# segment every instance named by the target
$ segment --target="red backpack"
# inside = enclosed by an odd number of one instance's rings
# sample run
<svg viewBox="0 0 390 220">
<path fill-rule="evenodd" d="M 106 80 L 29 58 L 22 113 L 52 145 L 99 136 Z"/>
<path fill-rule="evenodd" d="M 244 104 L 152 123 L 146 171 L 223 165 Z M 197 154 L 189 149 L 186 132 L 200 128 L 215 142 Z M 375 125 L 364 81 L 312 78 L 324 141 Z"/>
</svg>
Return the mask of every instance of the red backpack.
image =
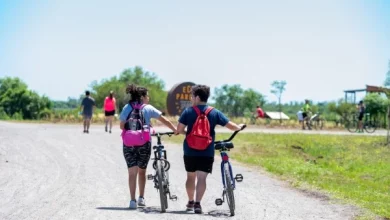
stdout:
<svg viewBox="0 0 390 220">
<path fill-rule="evenodd" d="M 213 109 L 213 107 L 208 107 L 204 113 L 202 111 L 202 114 L 197 106 L 193 106 L 193 108 L 196 112 L 198 116 L 194 124 L 190 133 L 186 137 L 187 142 L 189 147 L 196 150 L 205 150 L 212 142 L 212 138 L 210 132 L 210 124 L 208 119 L 207 116 Z"/>
</svg>

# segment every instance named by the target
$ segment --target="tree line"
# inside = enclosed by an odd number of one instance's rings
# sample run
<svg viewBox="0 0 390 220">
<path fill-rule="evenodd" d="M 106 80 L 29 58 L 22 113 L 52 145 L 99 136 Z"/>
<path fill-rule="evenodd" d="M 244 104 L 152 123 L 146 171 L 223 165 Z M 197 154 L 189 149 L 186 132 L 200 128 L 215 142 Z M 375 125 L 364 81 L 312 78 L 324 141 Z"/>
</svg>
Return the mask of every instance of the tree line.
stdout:
<svg viewBox="0 0 390 220">
<path fill-rule="evenodd" d="M 84 95 L 84 91 L 80 91 L 80 96 L 76 98 L 70 98 L 66 101 L 61 101 L 51 100 L 45 96 L 39 96 L 36 92 L 29 90 L 27 84 L 20 79 L 15 77 L 0 78 L 0 119 L 42 119 L 50 117 L 51 112 L 57 109 L 74 109 L 78 108 Z M 302 107 L 304 103 L 296 101 L 295 102 L 283 103 L 283 94 L 286 90 L 287 82 L 283 81 L 275 81 L 271 83 L 272 88 L 271 93 L 276 96 L 278 102 L 269 102 L 264 95 L 253 89 L 243 89 L 239 84 L 229 85 L 223 85 L 215 89 L 210 103 L 231 117 L 251 117 L 254 113 L 257 106 L 261 106 L 264 111 L 281 111 L 288 115 L 292 118 L 296 118 L 296 114 Z M 116 76 L 98 81 L 91 82 L 90 87 L 91 95 L 95 100 L 98 108 L 102 108 L 104 100 L 110 91 L 114 91 L 120 111 L 129 99 L 129 95 L 125 93 L 126 86 L 130 83 L 148 87 L 151 99 L 150 102 L 157 108 L 166 113 L 166 105 L 167 93 L 164 81 L 155 74 L 144 70 L 142 67 L 138 66 L 126 69 Z M 312 105 L 313 114 L 319 112 L 328 120 L 337 120 L 349 113 L 352 113 L 356 110 L 355 103 L 347 103 L 342 99 L 335 102 L 323 102 Z M 373 115 L 384 115 L 387 111 L 388 99 L 376 93 L 368 94 L 364 99 L 367 107 L 367 111 Z M 389 70 L 385 81 L 390 83 L 390 62 L 389 65 Z"/>
</svg>

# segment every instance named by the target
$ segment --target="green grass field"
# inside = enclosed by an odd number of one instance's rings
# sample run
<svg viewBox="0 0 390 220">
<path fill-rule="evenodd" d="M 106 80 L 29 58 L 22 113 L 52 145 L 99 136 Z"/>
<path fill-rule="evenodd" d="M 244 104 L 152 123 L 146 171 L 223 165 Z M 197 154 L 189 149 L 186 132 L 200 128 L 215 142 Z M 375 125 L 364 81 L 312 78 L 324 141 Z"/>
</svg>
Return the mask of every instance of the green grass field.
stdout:
<svg viewBox="0 0 390 220">
<path fill-rule="evenodd" d="M 353 136 L 286 134 L 265 134 L 239 133 L 234 140 L 235 148 L 230 153 L 232 159 L 251 165 L 262 167 L 267 171 L 289 181 L 296 187 L 308 187 L 314 190 L 328 191 L 331 196 L 365 208 L 380 216 L 390 218 L 390 147 L 384 146 L 385 137 Z M 177 143 L 183 141 L 183 136 L 168 139 Z M 227 138 L 230 134 L 219 134 L 216 139 Z"/>
</svg>

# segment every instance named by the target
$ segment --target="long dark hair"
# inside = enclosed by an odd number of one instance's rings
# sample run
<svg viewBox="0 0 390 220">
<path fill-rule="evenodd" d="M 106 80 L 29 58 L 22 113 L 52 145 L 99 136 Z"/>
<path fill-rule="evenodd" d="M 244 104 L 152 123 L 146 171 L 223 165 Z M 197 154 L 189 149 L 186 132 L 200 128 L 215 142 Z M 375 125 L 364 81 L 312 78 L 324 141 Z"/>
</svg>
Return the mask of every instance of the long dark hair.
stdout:
<svg viewBox="0 0 390 220">
<path fill-rule="evenodd" d="M 137 86 L 133 84 L 129 84 L 126 88 L 126 93 L 130 94 L 131 96 L 129 103 L 130 102 L 136 102 L 140 103 L 141 102 L 141 98 L 142 96 L 146 96 L 149 90 L 144 87 Z"/>
<path fill-rule="evenodd" d="M 110 91 L 109 98 L 112 99 L 113 99 L 113 91 Z"/>
</svg>

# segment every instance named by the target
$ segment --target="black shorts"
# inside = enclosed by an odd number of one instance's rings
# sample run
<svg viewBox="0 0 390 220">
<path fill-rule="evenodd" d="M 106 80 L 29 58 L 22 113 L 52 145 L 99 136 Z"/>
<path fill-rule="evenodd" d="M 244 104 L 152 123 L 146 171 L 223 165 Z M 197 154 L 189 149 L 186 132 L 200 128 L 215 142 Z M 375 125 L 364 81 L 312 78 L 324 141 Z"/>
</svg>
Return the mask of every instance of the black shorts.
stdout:
<svg viewBox="0 0 390 220">
<path fill-rule="evenodd" d="M 304 120 L 307 116 L 307 113 L 302 113 L 303 118 Z"/>
<path fill-rule="evenodd" d="M 188 156 L 184 155 L 184 163 L 186 171 L 189 172 L 202 171 L 208 173 L 212 173 L 213 165 L 214 161 L 214 157 L 210 157 L 194 156 Z"/>
<path fill-rule="evenodd" d="M 105 111 L 105 116 L 114 116 L 115 114 L 115 110 L 111 111 Z"/>
<path fill-rule="evenodd" d="M 151 155 L 151 143 L 149 142 L 145 144 L 145 145 L 137 147 L 129 147 L 123 146 L 123 152 L 125 160 L 126 160 L 127 166 L 129 168 L 136 166 L 137 166 L 142 169 L 146 169 L 150 159 Z"/>
<path fill-rule="evenodd" d="M 363 117 L 364 117 L 364 113 L 359 113 L 358 120 L 361 121 L 362 121 Z"/>
</svg>

